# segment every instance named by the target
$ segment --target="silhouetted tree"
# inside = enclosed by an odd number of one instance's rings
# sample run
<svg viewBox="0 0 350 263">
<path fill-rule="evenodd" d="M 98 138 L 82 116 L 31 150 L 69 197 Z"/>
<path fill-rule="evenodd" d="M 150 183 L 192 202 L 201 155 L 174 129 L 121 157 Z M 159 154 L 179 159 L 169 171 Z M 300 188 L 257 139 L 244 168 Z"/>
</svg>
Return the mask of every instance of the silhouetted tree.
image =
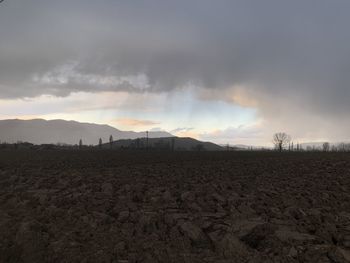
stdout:
<svg viewBox="0 0 350 263">
<path fill-rule="evenodd" d="M 345 149 L 348 153 L 350 150 L 350 144 L 348 143 L 346 144 L 345 145 Z"/>
<path fill-rule="evenodd" d="M 102 138 L 99 138 L 99 148 L 102 148 Z"/>
<path fill-rule="evenodd" d="M 342 143 L 340 143 L 337 147 L 337 151 L 347 152 L 350 151 L 350 144 Z"/>
<path fill-rule="evenodd" d="M 326 143 L 323 143 L 323 151 L 328 152 L 330 149 L 330 144 L 328 142 L 324 142 Z"/>
<path fill-rule="evenodd" d="M 109 138 L 110 147 L 112 150 L 113 144 L 113 137 L 111 134 Z"/>
<path fill-rule="evenodd" d="M 279 132 L 279 133 L 274 134 L 273 138 L 273 142 L 275 146 L 276 149 L 281 152 L 289 143 L 291 139 L 291 137 L 287 134 L 283 132 Z"/>
<path fill-rule="evenodd" d="M 171 141 L 171 150 L 174 151 L 175 149 L 175 138 L 172 138 Z"/>
<path fill-rule="evenodd" d="M 80 139 L 79 142 L 79 149 L 81 149 L 83 145 L 82 139 Z"/>
</svg>

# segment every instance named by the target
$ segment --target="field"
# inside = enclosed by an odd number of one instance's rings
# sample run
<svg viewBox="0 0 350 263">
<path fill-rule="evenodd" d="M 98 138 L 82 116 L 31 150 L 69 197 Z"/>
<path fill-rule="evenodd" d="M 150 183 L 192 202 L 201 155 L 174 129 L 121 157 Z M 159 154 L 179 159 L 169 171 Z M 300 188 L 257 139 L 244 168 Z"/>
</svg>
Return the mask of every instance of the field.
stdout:
<svg viewBox="0 0 350 263">
<path fill-rule="evenodd" d="M 350 262 L 350 153 L 294 153 L 256 152 L 191 152 L 69 151 L 7 151 L 0 151 L 0 262 L 114 262 L 118 263 L 149 262 Z"/>
</svg>

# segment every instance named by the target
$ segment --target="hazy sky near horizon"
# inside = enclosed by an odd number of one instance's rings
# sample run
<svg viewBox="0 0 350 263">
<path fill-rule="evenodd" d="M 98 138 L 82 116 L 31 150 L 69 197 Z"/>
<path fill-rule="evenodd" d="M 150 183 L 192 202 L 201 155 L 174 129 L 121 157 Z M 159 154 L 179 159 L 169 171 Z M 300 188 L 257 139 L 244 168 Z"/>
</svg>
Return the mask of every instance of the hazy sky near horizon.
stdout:
<svg viewBox="0 0 350 263">
<path fill-rule="evenodd" d="M 284 131 L 292 135 L 295 141 L 341 141 L 350 139 L 350 73 L 350 15 L 350 0 L 216 0 L 181 0 L 173 1 L 159 0 L 137 1 L 107 0 L 94 1 L 86 0 L 63 0 L 59 1 L 37 0 L 6 0 L 0 4 L 0 118 L 38 118 L 53 119 L 58 118 L 109 124 L 122 130 L 166 130 L 180 136 L 190 136 L 219 143 L 269 145 L 273 132 Z"/>
</svg>

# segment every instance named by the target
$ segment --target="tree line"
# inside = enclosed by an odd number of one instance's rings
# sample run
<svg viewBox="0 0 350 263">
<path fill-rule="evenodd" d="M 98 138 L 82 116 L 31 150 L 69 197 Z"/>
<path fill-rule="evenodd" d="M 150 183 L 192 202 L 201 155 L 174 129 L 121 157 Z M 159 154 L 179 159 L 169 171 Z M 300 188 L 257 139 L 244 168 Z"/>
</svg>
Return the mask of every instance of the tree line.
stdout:
<svg viewBox="0 0 350 263">
<path fill-rule="evenodd" d="M 309 145 L 305 147 L 298 143 L 296 144 L 292 141 L 291 136 L 287 134 L 284 132 L 278 132 L 273 135 L 273 139 L 272 141 L 274 145 L 275 150 L 282 152 L 283 151 L 316 151 L 331 152 L 329 151 L 336 152 L 350 152 L 350 143 L 343 143 L 335 144 L 331 145 L 329 142 L 325 142 L 320 146 L 311 146 Z"/>
</svg>

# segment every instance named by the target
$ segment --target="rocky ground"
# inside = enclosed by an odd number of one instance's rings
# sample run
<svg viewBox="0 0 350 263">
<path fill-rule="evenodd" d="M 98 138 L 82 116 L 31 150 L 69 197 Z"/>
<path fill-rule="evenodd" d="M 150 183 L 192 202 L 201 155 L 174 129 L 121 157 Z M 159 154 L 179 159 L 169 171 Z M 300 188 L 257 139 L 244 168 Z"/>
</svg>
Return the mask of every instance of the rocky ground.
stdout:
<svg viewBox="0 0 350 263">
<path fill-rule="evenodd" d="M 118 263 L 147 262 L 287 262 L 350 262 L 350 153 L 292 153 L 216 152 L 168 153 L 164 152 L 56 151 L 0 151 L 0 262 L 114 262 Z"/>
</svg>

